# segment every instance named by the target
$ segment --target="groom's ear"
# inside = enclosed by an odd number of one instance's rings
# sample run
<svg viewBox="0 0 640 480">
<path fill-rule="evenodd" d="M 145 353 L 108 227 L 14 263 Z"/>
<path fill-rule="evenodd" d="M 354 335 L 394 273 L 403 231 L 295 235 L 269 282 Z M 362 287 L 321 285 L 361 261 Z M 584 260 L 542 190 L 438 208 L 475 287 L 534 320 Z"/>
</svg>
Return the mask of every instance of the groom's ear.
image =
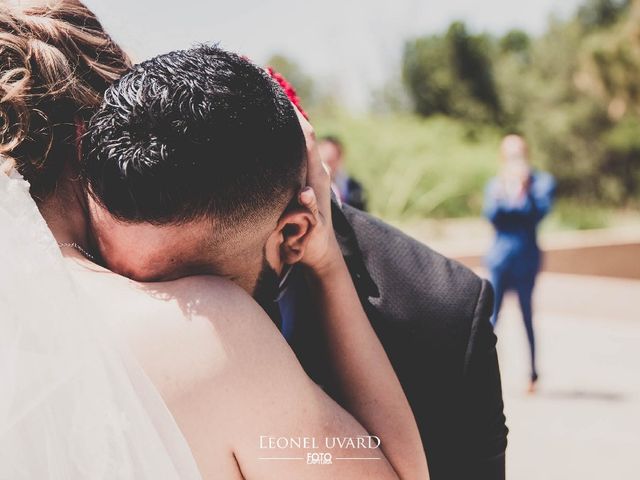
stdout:
<svg viewBox="0 0 640 480">
<path fill-rule="evenodd" d="M 303 257 L 311 232 L 313 225 L 313 216 L 309 211 L 298 209 L 285 212 L 280 218 L 274 233 L 278 243 L 281 262 L 284 264 L 293 264 L 299 262 Z"/>
</svg>

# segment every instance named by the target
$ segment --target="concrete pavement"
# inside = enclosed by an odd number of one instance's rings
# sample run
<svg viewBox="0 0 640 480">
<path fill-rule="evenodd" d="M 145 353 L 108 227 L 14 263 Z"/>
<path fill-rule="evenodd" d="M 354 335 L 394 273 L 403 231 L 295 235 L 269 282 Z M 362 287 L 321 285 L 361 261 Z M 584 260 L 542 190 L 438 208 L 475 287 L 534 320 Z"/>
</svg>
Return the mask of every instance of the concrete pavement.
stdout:
<svg viewBox="0 0 640 480">
<path fill-rule="evenodd" d="M 534 296 L 535 312 L 534 322 L 537 335 L 540 378 L 538 392 L 532 396 L 525 393 L 528 375 L 528 347 L 516 299 L 512 294 L 506 297 L 497 329 L 499 357 L 502 371 L 506 414 L 510 432 L 507 459 L 507 478 L 515 480 L 541 480 L 640 479 L 640 281 L 546 273 L 541 275 Z"/>
</svg>

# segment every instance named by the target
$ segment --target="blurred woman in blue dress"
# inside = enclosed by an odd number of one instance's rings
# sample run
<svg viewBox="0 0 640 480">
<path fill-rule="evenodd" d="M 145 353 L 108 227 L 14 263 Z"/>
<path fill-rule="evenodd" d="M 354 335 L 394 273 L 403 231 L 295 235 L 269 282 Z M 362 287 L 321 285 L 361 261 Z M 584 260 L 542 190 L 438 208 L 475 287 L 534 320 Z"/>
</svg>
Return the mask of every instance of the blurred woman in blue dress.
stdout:
<svg viewBox="0 0 640 480">
<path fill-rule="evenodd" d="M 492 223 L 496 232 L 495 240 L 485 259 L 486 265 L 490 273 L 490 279 L 495 291 L 495 304 L 492 322 L 494 326 L 497 322 L 504 294 L 507 290 L 514 290 L 517 294 L 529 343 L 531 368 L 529 390 L 533 392 L 538 378 L 535 353 L 535 340 L 532 309 L 532 295 L 537 274 L 541 265 L 541 253 L 537 243 L 536 232 L 538 225 L 551 209 L 555 191 L 555 181 L 550 174 L 532 169 L 529 163 L 527 144 L 521 136 L 509 135 L 503 139 L 501 146 L 501 168 L 499 174 L 488 183 L 485 194 L 484 214 Z"/>
</svg>

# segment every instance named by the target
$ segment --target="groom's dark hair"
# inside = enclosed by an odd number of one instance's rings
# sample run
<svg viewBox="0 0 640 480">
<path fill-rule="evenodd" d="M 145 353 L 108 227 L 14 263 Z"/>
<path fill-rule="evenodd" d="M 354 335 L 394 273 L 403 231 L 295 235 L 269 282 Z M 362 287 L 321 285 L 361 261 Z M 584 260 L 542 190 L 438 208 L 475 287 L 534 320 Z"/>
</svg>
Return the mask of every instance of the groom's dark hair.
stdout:
<svg viewBox="0 0 640 480">
<path fill-rule="evenodd" d="M 263 70 L 242 57 L 214 46 L 204 45 L 187 50 L 173 52 L 153 58 L 134 67 L 107 90 L 102 105 L 90 121 L 84 141 L 83 172 L 90 194 L 117 219 L 128 222 L 147 222 L 155 224 L 179 224 L 202 218 L 213 218 L 222 227 L 229 227 L 264 217 L 266 211 L 285 208 L 302 184 L 306 162 L 305 140 L 293 106 L 280 86 Z"/>
</svg>

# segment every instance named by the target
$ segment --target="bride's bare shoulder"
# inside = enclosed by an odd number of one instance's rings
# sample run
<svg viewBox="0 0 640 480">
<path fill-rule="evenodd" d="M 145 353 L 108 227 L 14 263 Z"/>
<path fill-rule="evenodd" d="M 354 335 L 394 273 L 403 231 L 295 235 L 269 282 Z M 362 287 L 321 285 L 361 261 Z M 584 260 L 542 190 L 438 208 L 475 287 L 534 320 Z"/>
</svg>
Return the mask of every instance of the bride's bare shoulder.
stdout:
<svg viewBox="0 0 640 480">
<path fill-rule="evenodd" d="M 259 332 L 269 331 L 273 334 L 275 327 L 263 311 L 248 294 L 231 282 L 221 278 L 200 276 L 185 278 L 170 282 L 147 284 L 134 284 L 141 303 L 135 321 L 137 328 L 128 331 L 129 339 L 148 374 L 163 394 L 168 402 L 197 397 L 200 389 L 214 384 L 222 386 L 230 382 L 229 376 L 237 374 L 243 362 L 240 354 L 244 349 L 254 347 L 259 341 Z"/>
<path fill-rule="evenodd" d="M 146 326 L 148 322 L 170 324 L 176 327 L 183 327 L 196 317 L 204 317 L 221 328 L 226 321 L 245 315 L 256 315 L 259 308 L 247 293 L 227 279 L 211 276 L 193 276 L 165 282 L 143 283 L 134 281 L 92 264 L 82 264 L 70 259 L 71 269 L 78 283 L 93 300 L 100 310 L 110 313 L 116 313 L 115 317 L 137 324 Z"/>
<path fill-rule="evenodd" d="M 242 431 L 234 419 L 242 419 L 256 411 L 255 404 L 259 399 L 256 394 L 270 380 L 265 371 L 272 362 L 288 379 L 295 375 L 302 379 L 285 388 L 275 388 L 292 399 L 307 382 L 293 354 L 269 318 L 247 293 L 228 280 L 212 277 L 191 277 L 164 283 L 141 284 L 113 275 L 79 271 L 77 280 L 90 292 L 98 293 L 93 304 L 104 313 L 105 320 L 114 322 L 115 330 L 119 332 L 162 397 L 188 442 L 204 478 L 241 478 L 232 452 Z"/>
<path fill-rule="evenodd" d="M 222 320 L 235 318 L 239 315 L 255 315 L 258 307 L 254 300 L 242 289 L 227 279 L 211 276 L 191 276 L 168 282 L 150 283 L 134 283 L 139 292 L 156 300 L 173 302 L 180 307 L 187 318 L 196 315 L 204 315 L 214 320 Z"/>
<path fill-rule="evenodd" d="M 108 272 L 80 269 L 76 271 L 78 281 L 92 298 L 92 303 L 115 328 L 128 344 L 148 375 L 168 402 L 182 395 L 192 392 L 204 383 L 224 380 L 224 375 L 239 368 L 243 359 L 240 352 L 260 344 L 266 336 L 277 336 L 277 330 L 265 313 L 246 292 L 228 280 L 210 276 L 195 276 L 168 282 L 138 283 Z"/>
</svg>

